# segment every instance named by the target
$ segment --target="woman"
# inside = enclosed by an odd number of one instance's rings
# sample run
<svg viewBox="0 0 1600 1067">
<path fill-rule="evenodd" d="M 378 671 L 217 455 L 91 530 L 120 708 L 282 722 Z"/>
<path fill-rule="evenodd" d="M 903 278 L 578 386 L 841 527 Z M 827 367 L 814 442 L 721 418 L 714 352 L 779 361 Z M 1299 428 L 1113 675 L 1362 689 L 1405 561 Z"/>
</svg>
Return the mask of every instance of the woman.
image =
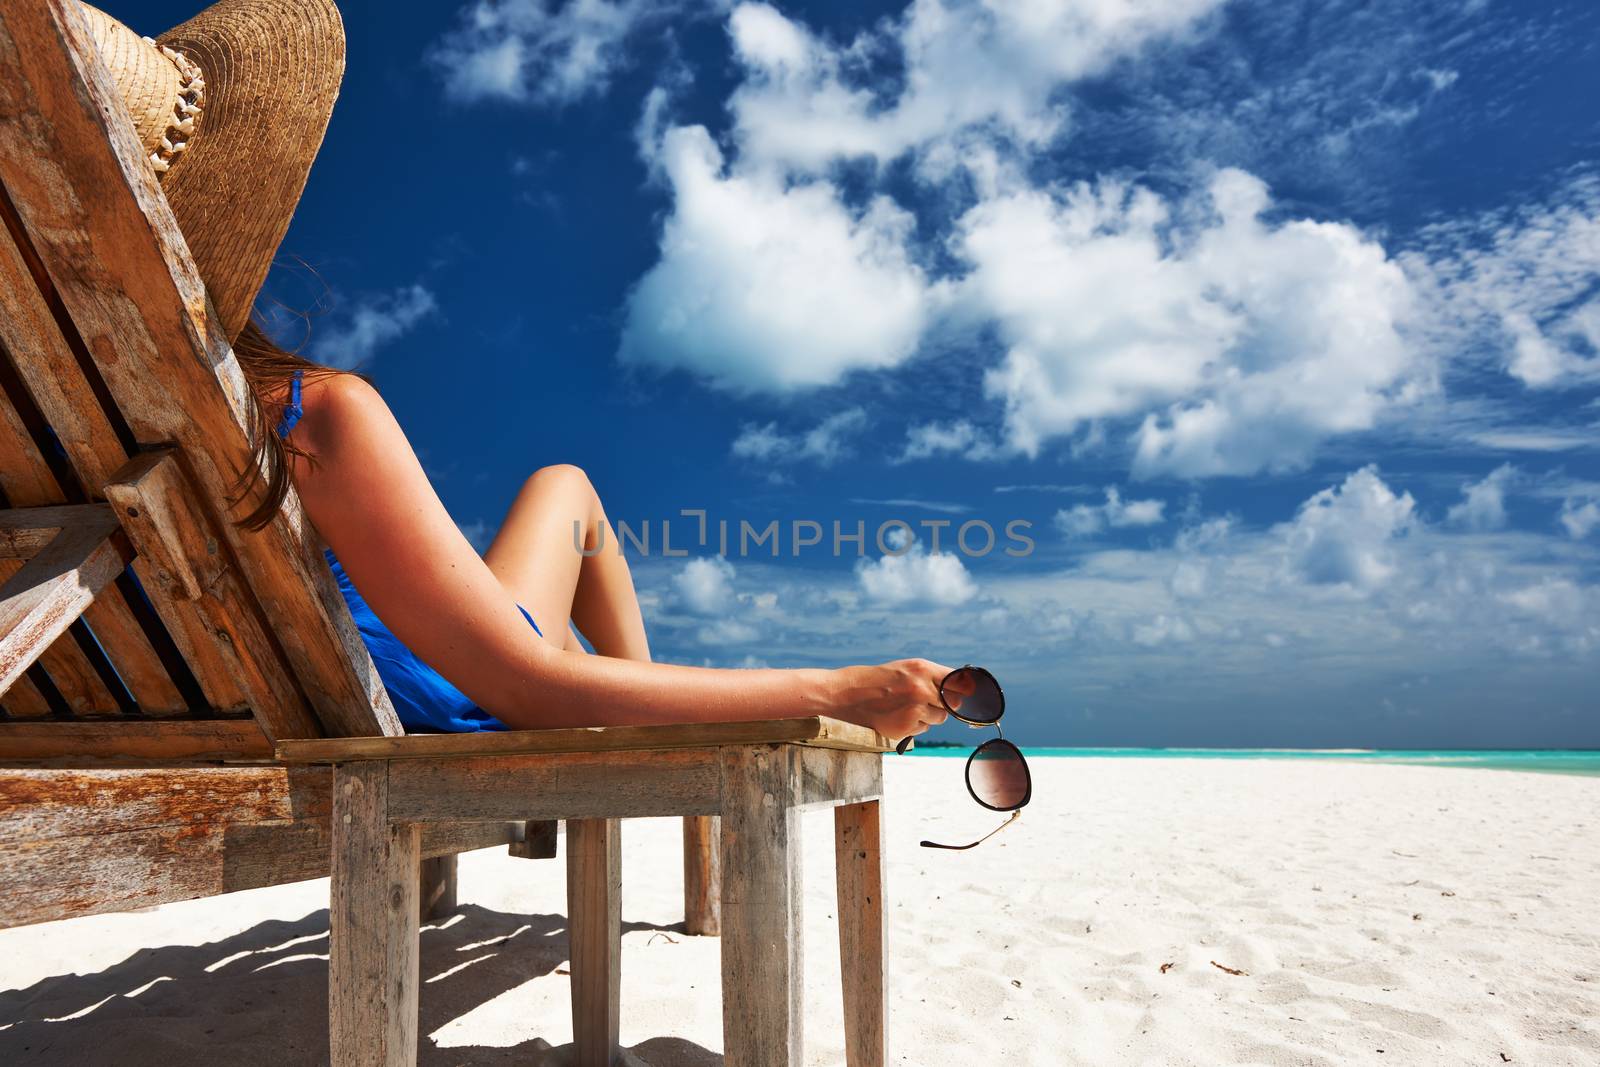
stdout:
<svg viewBox="0 0 1600 1067">
<path fill-rule="evenodd" d="M 105 60 L 230 340 L 256 410 L 255 450 L 241 497 L 253 493 L 255 506 L 241 522 L 255 528 L 272 520 L 292 483 L 328 550 L 327 555 L 404 723 L 410 729 L 485 729 L 728 721 L 826 715 L 865 725 L 895 739 L 913 735 L 947 718 L 937 689 L 948 668 L 917 659 L 831 670 L 721 670 L 653 664 L 628 565 L 615 550 L 586 555 L 574 548 L 574 522 L 588 546 L 618 544 L 596 492 L 579 469 L 562 465 L 540 468 L 523 486 L 486 556 L 480 559 L 441 505 L 404 434 L 378 393 L 361 377 L 311 363 L 275 346 L 249 315 L 322 138 L 343 69 L 343 27 L 330 0 L 223 0 L 153 42 L 85 4 L 84 22 Z M 576 625 L 599 655 L 587 656 L 573 632 Z"/>
</svg>

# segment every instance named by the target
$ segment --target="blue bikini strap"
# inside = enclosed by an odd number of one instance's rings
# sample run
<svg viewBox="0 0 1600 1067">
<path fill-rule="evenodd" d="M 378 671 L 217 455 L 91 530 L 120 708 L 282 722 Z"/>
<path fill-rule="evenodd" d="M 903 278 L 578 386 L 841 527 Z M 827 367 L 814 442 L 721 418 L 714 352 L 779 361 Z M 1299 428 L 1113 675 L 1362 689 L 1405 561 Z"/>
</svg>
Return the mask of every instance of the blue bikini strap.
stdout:
<svg viewBox="0 0 1600 1067">
<path fill-rule="evenodd" d="M 292 377 L 290 400 L 277 427 L 277 432 L 280 438 L 286 438 L 303 415 L 302 400 L 302 379 L 303 371 L 297 370 Z"/>
</svg>

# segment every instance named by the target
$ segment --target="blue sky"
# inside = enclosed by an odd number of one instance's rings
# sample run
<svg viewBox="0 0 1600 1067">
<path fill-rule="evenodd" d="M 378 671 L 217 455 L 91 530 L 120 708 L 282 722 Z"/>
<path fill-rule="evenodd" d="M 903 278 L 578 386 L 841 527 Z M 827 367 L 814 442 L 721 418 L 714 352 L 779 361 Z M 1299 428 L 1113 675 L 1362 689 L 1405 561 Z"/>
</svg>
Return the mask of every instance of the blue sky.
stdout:
<svg viewBox="0 0 1600 1067">
<path fill-rule="evenodd" d="M 767 4 L 649 0 L 480 0 L 464 4 L 343 4 L 351 53 L 344 92 L 269 291 L 287 306 L 311 309 L 309 354 L 372 372 L 461 526 L 485 545 L 525 474 L 553 461 L 585 466 L 617 519 L 656 528 L 656 553 L 634 563 L 659 657 L 715 665 L 817 665 L 917 655 L 987 665 L 1007 684 L 1009 736 L 1030 744 L 1600 747 L 1600 54 L 1600 9 L 1585 3 L 1148 0 Z M 700 549 L 686 507 L 732 522 L 784 523 L 781 558 Z M 106 6 L 143 33 L 180 21 L 185 4 L 127 1 Z M 947 551 L 955 527 L 981 520 L 1001 533 L 986 557 Z M 922 534 L 902 556 L 880 556 L 871 531 L 898 518 Z M 829 551 L 833 522 L 868 529 L 866 558 Z M 795 519 L 820 522 L 824 544 L 790 553 Z M 1031 554 L 1007 556 L 1004 525 L 1030 522 Z M 659 555 L 662 519 L 689 557 Z M 923 520 L 949 520 L 938 554 Z"/>
</svg>

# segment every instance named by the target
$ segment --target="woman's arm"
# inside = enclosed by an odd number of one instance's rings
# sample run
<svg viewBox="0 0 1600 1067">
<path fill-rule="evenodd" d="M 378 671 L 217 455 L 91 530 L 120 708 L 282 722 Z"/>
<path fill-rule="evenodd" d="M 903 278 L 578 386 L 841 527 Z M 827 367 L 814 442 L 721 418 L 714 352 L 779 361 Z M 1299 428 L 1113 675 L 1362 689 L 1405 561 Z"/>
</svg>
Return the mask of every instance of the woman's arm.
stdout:
<svg viewBox="0 0 1600 1067">
<path fill-rule="evenodd" d="M 867 725 L 897 739 L 944 720 L 936 688 L 947 668 L 922 660 L 831 670 L 717 670 L 580 655 L 538 638 L 524 620 L 513 598 L 463 536 L 433 490 L 405 436 L 376 390 L 352 375 L 335 375 L 305 384 L 305 416 L 294 430 L 296 444 L 316 456 L 316 464 L 291 456 L 293 477 L 306 512 L 374 611 L 400 640 L 481 706 L 509 725 L 523 728 L 726 721 L 827 715 Z"/>
</svg>

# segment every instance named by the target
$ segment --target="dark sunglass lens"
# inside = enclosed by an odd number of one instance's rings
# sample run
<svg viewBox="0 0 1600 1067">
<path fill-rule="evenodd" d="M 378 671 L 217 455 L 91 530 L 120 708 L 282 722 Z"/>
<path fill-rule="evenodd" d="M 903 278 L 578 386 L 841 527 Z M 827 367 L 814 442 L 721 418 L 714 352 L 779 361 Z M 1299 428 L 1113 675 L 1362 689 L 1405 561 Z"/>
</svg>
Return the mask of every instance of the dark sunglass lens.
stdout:
<svg viewBox="0 0 1600 1067">
<path fill-rule="evenodd" d="M 988 672 L 976 668 L 964 667 L 951 673 L 941 686 L 941 695 L 948 708 L 965 720 L 984 724 L 998 721 L 1003 711 L 1003 698 L 998 684 Z"/>
<path fill-rule="evenodd" d="M 1029 773 L 1020 751 L 1013 745 L 1003 739 L 984 743 L 971 757 L 968 764 L 968 783 L 973 795 L 982 803 L 997 810 L 1012 810 L 1022 805 L 1028 799 L 1031 786 Z"/>
</svg>

